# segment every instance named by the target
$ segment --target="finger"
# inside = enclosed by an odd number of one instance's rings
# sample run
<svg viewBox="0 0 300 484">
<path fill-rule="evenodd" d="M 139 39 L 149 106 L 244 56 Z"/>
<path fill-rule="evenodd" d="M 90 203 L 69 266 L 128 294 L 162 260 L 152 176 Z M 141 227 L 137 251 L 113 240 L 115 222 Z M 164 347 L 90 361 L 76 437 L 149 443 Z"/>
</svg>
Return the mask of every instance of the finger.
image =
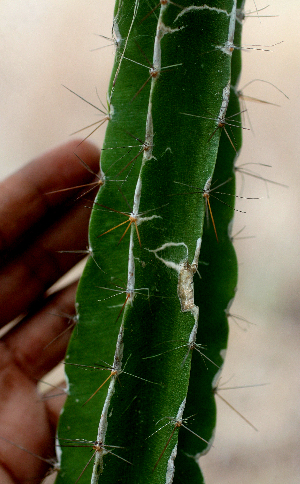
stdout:
<svg viewBox="0 0 300 484">
<path fill-rule="evenodd" d="M 11 176 L 0 184 L 0 251 L 9 250 L 19 239 L 23 234 L 45 217 L 56 207 L 74 196 L 77 191 L 61 191 L 54 194 L 50 192 L 90 182 L 93 176 L 80 162 L 74 151 L 87 163 L 93 172 L 97 173 L 99 169 L 99 149 L 87 141 L 79 146 L 76 140 L 53 149 L 39 157 Z"/>
<path fill-rule="evenodd" d="M 56 388 L 46 396 L 51 398 L 39 400 L 36 390 L 37 380 L 56 365 L 63 358 L 71 332 L 65 332 L 70 326 L 68 317 L 60 317 L 65 314 L 73 315 L 75 311 L 74 302 L 77 283 L 73 283 L 66 288 L 48 297 L 44 305 L 35 315 L 28 316 L 3 338 L 0 356 L 0 386 L 1 394 L 8 396 L 2 402 L 0 417 L 0 459 L 4 462 L 7 473 L 3 475 L 3 483 L 8 484 L 17 478 L 19 483 L 25 481 L 30 476 L 31 482 L 38 482 L 50 465 L 42 459 L 53 458 L 54 446 L 54 434 L 60 412 L 66 396 L 63 392 L 58 392 Z M 33 438 L 27 438 L 34 426 Z M 1 440 L 1 438 L 9 439 L 11 443 Z"/>
<path fill-rule="evenodd" d="M 72 332 L 75 326 L 72 318 L 75 314 L 75 298 L 77 281 L 69 286 L 50 296 L 45 300 L 43 306 L 38 308 L 37 312 L 30 314 L 6 335 L 3 339 L 4 344 L 9 351 L 16 364 L 28 378 L 34 381 L 41 379 L 47 373 L 51 370 L 64 358 L 68 342 Z"/>
<path fill-rule="evenodd" d="M 2 341 L 0 343 L 0 388 L 1 400 L 0 423 L 0 462 L 5 464 L 5 469 L 12 480 L 18 483 L 33 482 L 40 482 L 37 477 L 41 478 L 49 467 L 47 463 L 36 457 L 36 455 L 46 458 L 53 456 L 54 452 L 54 438 L 55 430 L 50 425 L 46 408 L 37 396 L 36 383 L 26 378 L 21 370 L 16 364 L 10 352 Z M 26 453 L 22 448 L 28 451 Z"/>
<path fill-rule="evenodd" d="M 47 409 L 48 415 L 53 428 L 56 428 L 62 408 L 64 404 L 67 397 L 66 390 L 66 383 L 61 383 L 58 388 L 54 388 L 42 396 L 42 400 L 43 400 Z"/>
<path fill-rule="evenodd" d="M 0 304 L 1 326 L 19 315 L 27 312 L 35 301 L 43 295 L 45 291 L 85 255 L 77 252 L 86 250 L 88 243 L 88 224 L 91 210 L 85 207 L 86 201 L 81 201 L 61 219 L 40 236 L 37 240 L 3 269 L 0 274 L 0 285 L 1 289 Z M 76 251 L 72 253 L 65 253 L 60 251 Z"/>
<path fill-rule="evenodd" d="M 9 474 L 9 472 L 4 469 L 5 468 L 0 467 L 0 482 L 3 484 L 15 484 L 15 482 Z"/>
</svg>

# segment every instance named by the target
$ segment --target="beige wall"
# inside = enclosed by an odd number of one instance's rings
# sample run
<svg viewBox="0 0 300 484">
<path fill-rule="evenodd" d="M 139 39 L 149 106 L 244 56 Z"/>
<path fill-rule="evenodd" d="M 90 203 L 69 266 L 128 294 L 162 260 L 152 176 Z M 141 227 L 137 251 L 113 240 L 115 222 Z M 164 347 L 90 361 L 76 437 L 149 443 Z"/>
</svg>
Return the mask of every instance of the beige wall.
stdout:
<svg viewBox="0 0 300 484">
<path fill-rule="evenodd" d="M 202 463 L 208 484 L 294 484 L 299 481 L 299 425 L 300 421 L 299 376 L 300 357 L 299 292 L 299 196 L 300 172 L 298 167 L 300 147 L 299 124 L 300 100 L 299 75 L 299 0 L 270 0 L 270 6 L 262 14 L 280 16 L 269 18 L 248 18 L 245 23 L 244 44 L 272 45 L 283 40 L 282 44 L 271 48 L 272 52 L 250 50 L 243 53 L 244 69 L 240 86 L 257 77 L 274 83 L 290 97 L 290 102 L 267 84 L 254 83 L 245 90 L 246 94 L 281 104 L 281 108 L 248 102 L 247 106 L 254 132 L 244 131 L 244 147 L 238 163 L 269 163 L 273 168 L 251 167 L 264 176 L 288 185 L 288 189 L 269 184 L 268 193 L 262 181 L 246 178 L 243 192 L 244 196 L 261 196 L 261 201 L 237 201 L 237 209 L 248 211 L 246 215 L 236 213 L 236 232 L 245 225 L 244 235 L 255 235 L 255 238 L 235 241 L 240 263 L 238 294 L 232 311 L 256 323 L 243 332 L 232 320 L 229 348 L 222 381 L 230 379 L 229 386 L 269 383 L 269 386 L 223 392 L 222 394 L 258 428 L 259 432 L 254 431 L 222 402 L 218 402 L 219 415 L 215 444 Z M 93 34 L 111 35 L 113 0 L 69 1 L 3 0 L 0 4 L 0 81 L 1 85 L 0 114 L 0 148 L 1 152 L 0 177 L 5 176 L 42 151 L 67 139 L 70 133 L 97 120 L 97 112 L 64 89 L 63 83 L 93 103 L 98 104 L 95 87 L 104 102 L 114 47 L 90 51 L 106 42 Z M 99 130 L 92 139 L 101 146 L 103 133 Z M 254 10 L 254 0 L 248 0 L 247 9 Z M 259 9 L 267 4 L 262 0 L 255 0 Z"/>
</svg>

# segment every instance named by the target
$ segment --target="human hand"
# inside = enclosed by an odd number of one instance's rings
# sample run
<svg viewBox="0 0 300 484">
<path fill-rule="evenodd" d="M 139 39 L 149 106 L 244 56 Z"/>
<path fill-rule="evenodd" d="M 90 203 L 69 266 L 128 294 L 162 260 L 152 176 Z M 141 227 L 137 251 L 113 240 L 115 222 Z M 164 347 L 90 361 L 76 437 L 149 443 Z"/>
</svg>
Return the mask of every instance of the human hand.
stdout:
<svg viewBox="0 0 300 484">
<path fill-rule="evenodd" d="M 0 328 L 16 317 L 26 314 L 21 321 L 0 340 L 0 484 L 39 483 L 49 467 L 47 461 L 55 455 L 55 432 L 58 418 L 65 396 L 43 400 L 37 392 L 37 382 L 63 359 L 71 331 L 62 332 L 69 326 L 70 318 L 58 314 L 75 315 L 74 303 L 77 282 L 53 295 L 45 297 L 46 290 L 85 255 L 76 253 L 62 253 L 58 251 L 84 251 L 88 244 L 87 228 L 90 212 L 86 207 L 86 197 L 77 200 L 80 189 L 69 190 L 65 189 L 94 181 L 93 176 L 78 160 L 73 152 L 78 154 L 95 174 L 99 168 L 99 149 L 87 142 L 79 146 L 77 141 L 72 141 L 42 155 L 0 184 L 0 249 L 2 255 L 0 269 Z M 31 452 L 23 451 L 20 446 Z"/>
</svg>

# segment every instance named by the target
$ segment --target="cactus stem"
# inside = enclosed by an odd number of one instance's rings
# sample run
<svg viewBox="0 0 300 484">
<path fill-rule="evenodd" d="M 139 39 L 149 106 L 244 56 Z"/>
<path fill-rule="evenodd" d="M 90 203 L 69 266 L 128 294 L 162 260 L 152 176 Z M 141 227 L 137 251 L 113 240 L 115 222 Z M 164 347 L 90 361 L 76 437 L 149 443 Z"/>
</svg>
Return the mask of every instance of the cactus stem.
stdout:
<svg viewBox="0 0 300 484">
<path fill-rule="evenodd" d="M 127 292 L 125 302 L 123 304 L 119 313 L 117 317 L 116 322 L 118 321 L 126 305 L 126 304 L 129 299 L 131 295 L 132 294 L 128 293 Z"/>
<path fill-rule="evenodd" d="M 152 66 L 149 71 L 150 72 L 150 76 L 148 78 L 137 92 L 133 97 L 130 102 L 133 102 L 141 92 L 147 84 L 151 79 L 152 78 L 157 78 L 159 75 L 159 71 Z M 178 63 L 180 64 L 176 64 L 165 67 L 162 67 L 161 70 L 166 69 L 168 69 L 182 65 L 182 63 Z M 128 60 L 130 60 L 129 58 Z M 141 63 L 140 65 L 142 65 Z"/>
<path fill-rule="evenodd" d="M 123 58 L 143 67 L 149 69 L 149 74 L 150 74 L 148 78 L 139 89 L 135 95 L 133 97 L 130 102 L 133 102 L 140 93 L 151 79 L 151 78 L 155 79 L 159 77 L 161 71 L 182 65 L 182 63 L 175 64 L 163 67 L 160 66 L 160 59 L 158 65 L 152 64 L 151 66 L 151 64 L 146 56 L 138 44 L 136 44 L 139 49 L 146 60 L 148 64 L 148 66 L 145 65 L 132 59 L 125 57 Z M 165 33 L 170 33 L 174 31 L 175 31 L 179 30 L 177 29 L 171 31 L 164 26 Z"/>
<path fill-rule="evenodd" d="M 173 430 L 167 441 L 167 442 L 164 447 L 154 467 L 152 471 L 153 472 L 155 471 L 159 463 L 167 448 L 175 432 L 175 430 L 181 426 L 179 422 L 176 422 Z"/>
<path fill-rule="evenodd" d="M 229 17 L 231 16 L 231 13 L 227 12 L 226 10 L 215 7 L 211 7 L 207 5 L 200 6 L 196 6 L 192 5 L 183 9 L 182 12 L 179 13 L 175 20 L 176 22 L 177 20 L 177 19 L 188 13 L 192 11 L 197 11 L 206 10 L 213 11 L 219 13 L 224 14 Z"/>
<path fill-rule="evenodd" d="M 96 449 L 90 458 L 85 466 L 77 479 L 76 478 L 75 484 L 79 483 L 78 482 L 81 478 L 88 466 L 90 464 L 96 453 Z"/>
<path fill-rule="evenodd" d="M 82 392 L 76 391 L 70 396 L 77 402 L 77 397 L 83 394 L 75 410 L 80 415 L 80 404 L 98 394 L 86 411 L 81 413 L 85 428 L 97 433 L 93 455 L 94 461 L 91 484 L 121 480 L 171 484 L 173 478 L 177 481 L 185 470 L 201 482 L 200 472 L 193 461 L 209 443 L 215 423 L 215 400 L 212 394 L 211 380 L 221 366 L 229 326 L 223 309 L 236 286 L 236 261 L 232 245 L 228 238 L 228 226 L 234 212 L 221 206 L 217 217 L 210 196 L 212 175 L 224 181 L 232 172 L 233 158 L 238 149 L 233 141 L 234 153 L 221 129 L 226 130 L 228 122 L 226 116 L 230 93 L 235 94 L 230 84 L 231 64 L 234 37 L 237 0 L 211 3 L 217 7 L 203 6 L 182 8 L 168 0 L 153 0 L 151 6 L 139 0 L 118 0 L 115 7 L 114 32 L 120 40 L 109 88 L 109 110 L 113 121 L 108 124 L 102 161 L 105 173 L 113 166 L 110 175 L 113 179 L 125 178 L 126 184 L 120 186 L 133 208 L 124 206 L 125 196 L 119 188 L 106 182 L 99 195 L 90 223 L 90 242 L 106 273 L 101 275 L 90 259 L 84 273 L 77 297 L 81 325 L 80 338 L 86 338 L 86 346 L 93 349 L 89 359 L 113 362 L 112 366 L 105 364 L 105 372 L 95 384 L 85 379 Z M 175 178 L 199 186 L 188 189 L 197 194 L 184 199 L 173 198 L 163 216 L 147 214 L 141 210 L 162 205 L 171 192 Z M 124 467 L 124 463 L 108 458 L 103 463 L 106 443 L 114 442 L 127 447 L 128 435 L 135 437 L 131 440 L 132 468 Z M 195 349 L 203 359 L 201 335 L 196 339 L 200 311 L 209 350 L 209 367 L 200 386 L 192 384 L 203 368 L 203 362 L 191 352 Z M 112 310 L 109 305 L 97 303 L 114 280 L 127 279 L 124 291 L 112 291 L 120 294 L 118 309 Z M 201 106 L 208 106 L 213 112 L 211 121 L 196 121 L 177 115 L 192 104 L 201 115 Z M 157 344 L 166 340 L 176 341 L 171 345 L 161 347 L 166 354 L 172 345 L 176 352 L 148 363 L 141 361 L 143 354 L 156 356 Z M 214 242 L 217 231 L 213 220 L 215 233 L 204 229 L 205 208 L 215 216 L 222 245 L 219 250 Z M 119 155 L 106 150 L 126 148 L 131 131 L 140 135 L 145 142 L 137 138 L 127 155 L 116 160 Z M 68 355 L 71 361 L 85 363 L 76 340 Z M 138 296 L 136 287 L 148 286 L 153 306 L 149 311 L 146 299 Z M 203 280 L 198 283 L 196 275 L 201 251 L 201 256 L 210 266 L 203 271 Z M 69 367 L 70 385 L 83 383 L 80 373 Z M 165 388 L 151 387 L 143 383 L 146 392 L 136 390 L 137 382 L 131 376 Z M 64 457 L 71 480 L 75 467 L 67 450 Z M 137 51 L 135 39 L 139 39 L 150 61 L 145 62 Z M 222 281 L 223 271 L 226 284 L 223 300 L 214 281 Z M 163 429 L 147 446 L 143 441 L 159 426 Z M 76 476 L 89 465 L 83 455 L 83 462 L 76 461 Z M 83 423 L 73 418 L 70 428 L 74 435 Z M 184 437 L 178 441 L 178 478 L 174 473 L 179 430 Z M 188 423 L 184 416 L 194 414 L 197 407 L 198 419 Z M 161 71 L 177 66 L 184 66 L 174 74 Z M 223 156 L 223 150 L 230 153 L 224 164 L 216 160 Z M 147 19 L 148 32 L 136 28 Z M 217 342 L 210 345 L 210 333 L 206 331 L 206 323 Z M 187 454 L 192 454 L 192 462 L 182 462 Z M 239 110 L 234 102 L 228 115 Z M 201 126 L 198 134 L 192 129 L 197 122 Z M 212 48 L 214 53 L 201 58 L 202 54 Z M 118 312 L 120 320 L 116 328 L 113 322 Z M 100 254 L 99 238 L 106 235 L 100 242 L 105 247 Z M 209 397 L 198 406 L 203 393 Z M 127 377 L 124 364 L 130 358 Z M 110 344 L 102 343 L 102 338 L 111 338 Z M 218 50 L 221 43 L 228 56 Z M 211 258 L 207 251 L 208 247 L 214 251 Z M 159 218 L 145 225 L 141 222 Z M 129 103 L 140 94 L 133 106 Z M 201 249 L 202 233 L 205 242 Z M 240 133 L 236 137 L 240 147 Z M 160 324 L 165 317 L 168 324 Z M 118 375 L 123 385 L 117 384 Z M 140 134 L 143 125 L 146 134 Z M 208 146 L 208 137 L 214 138 Z M 210 428 L 203 425 L 207 419 Z M 87 472 L 82 480 L 88 481 Z"/>
<path fill-rule="evenodd" d="M 99 422 L 97 438 L 97 442 L 100 442 L 103 447 L 104 447 L 107 428 L 107 423 L 108 413 L 112 397 L 115 391 L 116 374 L 111 379 Z M 123 356 L 123 347 L 124 327 L 122 323 L 121 325 L 118 336 L 114 358 L 113 368 L 117 373 L 121 371 L 121 368 Z M 92 457 L 96 456 L 95 457 L 91 481 L 91 484 L 96 484 L 98 481 L 98 479 L 103 470 L 103 452 L 97 451 L 97 449 Z"/>
</svg>

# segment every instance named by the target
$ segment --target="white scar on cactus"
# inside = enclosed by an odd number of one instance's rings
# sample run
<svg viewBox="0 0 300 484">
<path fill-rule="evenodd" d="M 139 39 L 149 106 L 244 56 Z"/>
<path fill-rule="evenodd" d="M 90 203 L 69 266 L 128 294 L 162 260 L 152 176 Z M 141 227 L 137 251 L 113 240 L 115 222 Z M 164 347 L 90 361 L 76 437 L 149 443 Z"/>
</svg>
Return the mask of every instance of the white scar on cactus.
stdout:
<svg viewBox="0 0 300 484">
<path fill-rule="evenodd" d="M 230 14 L 229 28 L 228 33 L 228 38 L 224 45 L 220 46 L 216 46 L 216 49 L 218 49 L 230 56 L 232 56 L 232 52 L 234 51 L 234 45 L 233 40 L 234 42 L 235 27 L 237 12 L 237 0 L 233 0 L 233 5 L 232 10 Z"/>
<path fill-rule="evenodd" d="M 190 12 L 207 10 L 210 11 L 218 13 L 224 14 L 229 17 L 231 16 L 231 13 L 223 9 L 222 9 L 215 7 L 211 7 L 205 4 L 202 6 L 197 6 L 193 5 L 185 8 L 178 14 L 175 20 L 176 22 L 177 20 L 177 19 Z"/>
<path fill-rule="evenodd" d="M 156 433 L 168 425 L 174 425 L 172 432 L 153 470 L 154 471 L 158 465 L 172 438 L 176 430 L 182 427 L 198 438 L 209 446 L 210 442 L 204 439 L 199 435 L 194 432 L 185 425 L 186 422 L 190 417 L 184 419 L 183 415 L 186 403 L 186 399 L 185 397 L 180 406 L 175 419 L 173 418 L 167 417 L 170 421 L 155 432 Z M 171 455 L 168 461 L 166 476 L 166 484 L 172 484 L 174 476 L 175 469 L 174 462 L 177 452 L 177 446 L 175 446 L 172 451 Z"/>
<path fill-rule="evenodd" d="M 155 68 L 159 74 L 161 70 L 161 41 L 164 35 L 169 34 L 176 32 L 181 29 L 176 28 L 174 29 L 165 25 L 162 19 L 164 13 L 167 9 L 169 5 L 170 4 L 163 4 L 162 3 L 159 17 L 157 26 L 155 39 L 154 43 L 153 62 L 153 68 Z"/>
<path fill-rule="evenodd" d="M 174 478 L 175 470 L 175 461 L 177 454 L 177 449 L 178 445 L 176 444 L 173 449 L 169 458 L 167 466 L 166 479 L 166 484 L 172 484 Z"/>
<path fill-rule="evenodd" d="M 109 98 L 109 102 L 111 102 L 111 99 L 113 94 L 114 88 L 118 75 L 120 71 L 121 65 L 124 58 L 125 53 L 132 28 L 137 15 L 138 10 L 139 6 L 139 0 L 135 0 L 134 6 L 134 10 L 132 19 L 128 32 L 125 42 L 124 48 L 120 58 L 118 66 L 115 75 L 112 86 L 112 89 Z M 114 20 L 114 28 L 115 32 L 117 32 L 118 37 L 121 38 L 121 36 L 119 28 L 116 17 Z"/>
<path fill-rule="evenodd" d="M 185 407 L 186 403 L 186 399 L 185 397 L 179 408 L 175 419 L 169 419 L 175 423 L 174 428 L 159 458 L 154 467 L 153 472 L 158 465 L 171 439 L 174 434 L 176 429 L 183 425 L 183 414 Z M 172 451 L 170 456 L 168 460 L 166 475 L 166 484 L 172 484 L 175 472 L 175 460 L 177 453 L 177 443 Z M 168 425 L 173 422 L 169 422 L 153 433 L 157 433 L 160 430 Z"/>
<path fill-rule="evenodd" d="M 111 400 L 115 391 L 115 386 L 118 374 L 121 372 L 124 344 L 123 345 L 124 330 L 123 323 L 121 325 L 118 336 L 116 348 L 113 365 L 114 370 L 114 374 L 112 375 L 107 394 L 104 405 L 102 411 L 98 429 L 97 437 L 97 441 L 102 443 L 103 447 L 105 444 L 105 438 L 107 429 L 108 421 L 108 416 Z M 98 484 L 98 480 L 100 475 L 103 471 L 103 456 L 106 454 L 103 452 L 96 452 L 91 480 L 91 484 Z"/>
<path fill-rule="evenodd" d="M 117 19 L 116 16 L 113 22 L 113 31 L 114 35 L 113 36 L 115 40 L 116 47 L 119 47 L 121 43 L 122 39 L 123 40 L 121 35 L 120 32 L 119 27 L 117 21 Z"/>
<path fill-rule="evenodd" d="M 130 235 L 129 252 L 128 261 L 127 294 L 129 294 L 128 301 L 132 304 L 133 299 L 135 291 L 135 270 L 134 255 L 133 251 L 134 247 L 134 242 L 133 238 L 134 234 L 134 228 L 132 225 Z M 141 197 L 142 185 L 141 174 L 140 172 L 138 179 L 135 189 L 132 216 L 136 217 L 138 225 L 144 221 L 151 220 L 154 218 L 162 218 L 156 215 L 148 217 L 138 217 L 140 203 Z M 142 167 L 148 161 L 152 158 L 153 136 L 153 125 L 151 113 L 151 109 L 150 109 L 147 116 L 146 131 L 145 142 L 149 148 L 148 150 L 144 150 L 143 156 Z"/>
<path fill-rule="evenodd" d="M 134 251 L 133 253 L 134 245 L 134 239 L 133 241 L 134 233 L 134 228 L 132 225 L 130 235 L 129 251 L 128 260 L 128 274 L 127 279 L 126 302 L 128 302 L 132 305 L 133 300 L 136 293 L 135 284 L 135 274 Z M 152 220 L 156 218 L 163 218 L 157 215 L 153 215 L 149 217 L 139 217 L 137 213 L 141 195 L 140 191 L 141 185 L 141 179 L 139 178 L 136 190 L 137 197 L 135 198 L 134 205 L 133 213 L 131 215 L 135 218 L 138 225 L 146 221 Z"/>
<path fill-rule="evenodd" d="M 183 420 L 183 414 L 185 407 L 186 403 L 186 399 L 185 397 L 181 404 L 178 410 L 177 416 L 176 417 L 176 421 L 178 422 Z"/>
<path fill-rule="evenodd" d="M 217 127 L 220 128 L 225 127 L 226 123 L 226 114 L 229 102 L 230 92 L 230 80 L 229 80 L 227 85 L 224 87 L 222 95 L 222 102 L 221 106 L 217 120 Z"/>
<path fill-rule="evenodd" d="M 153 62 L 150 71 L 150 75 L 152 79 L 149 104 L 148 111 L 148 117 L 152 109 L 152 105 L 151 101 L 152 97 L 153 89 L 155 82 L 159 76 L 163 68 L 161 66 L 161 41 L 165 34 L 172 34 L 182 29 L 180 28 L 172 28 L 165 25 L 162 19 L 164 14 L 169 6 L 169 2 L 166 3 L 162 3 L 158 20 L 154 42 L 153 58 Z M 174 64 L 174 66 L 168 66 L 164 68 L 174 67 L 181 64 Z"/>
</svg>

